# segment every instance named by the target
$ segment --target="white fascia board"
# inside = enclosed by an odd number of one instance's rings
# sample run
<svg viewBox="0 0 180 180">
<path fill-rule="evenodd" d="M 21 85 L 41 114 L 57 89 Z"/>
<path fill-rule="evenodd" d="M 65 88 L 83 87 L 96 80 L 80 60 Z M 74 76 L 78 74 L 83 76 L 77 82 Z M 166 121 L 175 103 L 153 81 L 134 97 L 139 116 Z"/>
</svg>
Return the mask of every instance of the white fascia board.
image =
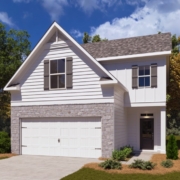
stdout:
<svg viewBox="0 0 180 180">
<path fill-rule="evenodd" d="M 20 85 L 15 85 L 17 86 L 8 87 L 4 88 L 4 91 L 20 91 Z"/>
<path fill-rule="evenodd" d="M 123 90 L 126 92 L 128 92 L 128 89 L 118 81 L 119 82 L 109 81 L 99 81 L 99 83 L 101 86 L 106 85 L 117 85 Z"/>
<path fill-rule="evenodd" d="M 141 102 L 137 103 L 125 104 L 125 107 L 159 107 L 157 106 L 162 107 L 166 107 L 166 102 Z"/>
<path fill-rule="evenodd" d="M 4 88 L 5 91 L 8 86 L 9 86 L 12 81 L 17 75 L 21 70 L 25 68 L 27 63 L 31 58 L 35 52 L 40 48 L 43 43 L 43 42 L 54 27 L 55 27 L 65 36 L 76 46 L 88 57 L 105 73 L 106 74 L 114 81 L 117 82 L 116 78 L 114 77 L 95 59 L 82 47 L 71 37 L 68 33 L 55 22 L 52 25 L 45 34 L 33 50 L 22 65 L 21 66 L 16 72 L 6 85 Z"/>
<path fill-rule="evenodd" d="M 109 81 L 99 81 L 99 84 L 102 85 L 112 85 L 113 83 L 113 85 L 118 83 L 116 82 L 115 82 L 111 80 Z"/>
<path fill-rule="evenodd" d="M 171 51 L 163 51 L 161 52 L 155 52 L 151 53 L 137 54 L 131 55 L 117 56 L 112 57 L 98 58 L 95 60 L 100 61 L 105 61 L 114 60 L 129 59 L 135 58 L 148 57 L 155 56 L 170 55 L 171 53 Z"/>
</svg>

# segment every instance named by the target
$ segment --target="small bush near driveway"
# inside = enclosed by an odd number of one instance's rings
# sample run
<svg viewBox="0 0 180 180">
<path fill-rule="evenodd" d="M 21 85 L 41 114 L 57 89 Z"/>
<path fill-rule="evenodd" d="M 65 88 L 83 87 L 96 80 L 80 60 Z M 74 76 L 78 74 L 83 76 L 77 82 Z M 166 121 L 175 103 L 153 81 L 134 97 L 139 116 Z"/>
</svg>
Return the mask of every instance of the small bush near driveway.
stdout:
<svg viewBox="0 0 180 180">
<path fill-rule="evenodd" d="M 170 159 L 163 161 L 161 162 L 161 166 L 166 167 L 164 168 L 169 168 L 173 167 L 173 163 L 172 160 L 168 160 Z"/>
<path fill-rule="evenodd" d="M 110 160 L 107 160 L 99 164 L 99 166 L 105 169 L 122 169 L 122 164 L 120 162 L 109 159 Z"/>
<path fill-rule="evenodd" d="M 0 134 L 0 153 L 10 153 L 11 150 L 10 145 L 10 138 L 7 132 L 1 131 Z"/>
<path fill-rule="evenodd" d="M 153 168 L 157 165 L 155 163 L 148 161 L 144 161 L 140 159 L 136 159 L 138 160 L 134 160 L 134 162 L 128 167 L 132 168 L 136 168 L 144 170 L 150 170 L 155 169 Z"/>
</svg>

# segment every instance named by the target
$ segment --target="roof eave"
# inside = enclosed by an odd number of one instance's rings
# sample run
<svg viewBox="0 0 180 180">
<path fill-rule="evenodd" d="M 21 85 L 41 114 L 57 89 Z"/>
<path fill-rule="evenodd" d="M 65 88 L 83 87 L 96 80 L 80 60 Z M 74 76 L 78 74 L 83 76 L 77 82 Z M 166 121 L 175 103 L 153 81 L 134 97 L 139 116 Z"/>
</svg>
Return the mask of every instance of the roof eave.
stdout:
<svg viewBox="0 0 180 180">
<path fill-rule="evenodd" d="M 99 81 L 99 83 L 101 86 L 112 85 L 117 85 L 123 90 L 125 91 L 123 92 L 128 92 L 128 89 L 122 84 L 118 81 L 116 81 L 118 80 L 114 81 L 110 80 L 112 81 Z"/>
<path fill-rule="evenodd" d="M 7 87 L 6 87 L 2 90 L 6 91 L 10 91 L 8 92 L 13 91 L 20 91 L 21 87 L 20 89 L 20 85 L 15 85 L 17 86 Z"/>
<path fill-rule="evenodd" d="M 130 55 L 118 56 L 108 57 L 100 58 L 96 58 L 96 60 L 100 62 L 103 61 L 117 60 L 126 59 L 131 59 L 135 58 L 148 57 L 157 56 L 170 55 L 171 53 L 171 51 L 163 51 L 161 52 L 154 52 L 150 53 L 136 54 Z"/>
</svg>

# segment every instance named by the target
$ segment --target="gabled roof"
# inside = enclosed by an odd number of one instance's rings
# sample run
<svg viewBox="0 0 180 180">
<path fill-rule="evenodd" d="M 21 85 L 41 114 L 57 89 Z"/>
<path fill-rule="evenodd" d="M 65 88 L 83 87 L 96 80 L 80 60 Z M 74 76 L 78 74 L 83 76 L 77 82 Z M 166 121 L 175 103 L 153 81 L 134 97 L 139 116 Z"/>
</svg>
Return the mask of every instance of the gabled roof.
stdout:
<svg viewBox="0 0 180 180">
<path fill-rule="evenodd" d="M 141 54 L 157 52 L 171 51 L 172 49 L 171 38 L 171 34 L 169 33 L 160 33 L 162 34 L 157 34 L 153 35 L 143 36 L 128 38 L 120 39 L 105 41 L 100 42 L 83 44 L 82 47 L 87 51 L 95 58 L 101 58 L 110 57 L 121 56 L 130 55 Z"/>
<path fill-rule="evenodd" d="M 80 45 L 63 29 L 55 22 L 54 22 L 42 38 L 38 43 L 31 53 L 30 54 L 25 61 L 10 80 L 5 87 L 4 90 L 9 90 L 8 88 L 14 80 L 18 79 L 19 75 L 22 73 L 25 68 L 28 68 L 29 63 L 33 57 L 35 53 L 37 53 L 44 44 L 52 34 L 53 30 L 56 28 L 62 33 L 65 38 L 66 39 L 68 40 L 75 46 L 87 57 L 97 66 L 97 68 L 103 72 L 107 77 L 111 78 L 111 83 L 118 84 L 119 84 L 118 80 L 109 72 L 96 60 Z M 121 87 L 126 91 L 127 90 L 121 83 Z"/>
</svg>

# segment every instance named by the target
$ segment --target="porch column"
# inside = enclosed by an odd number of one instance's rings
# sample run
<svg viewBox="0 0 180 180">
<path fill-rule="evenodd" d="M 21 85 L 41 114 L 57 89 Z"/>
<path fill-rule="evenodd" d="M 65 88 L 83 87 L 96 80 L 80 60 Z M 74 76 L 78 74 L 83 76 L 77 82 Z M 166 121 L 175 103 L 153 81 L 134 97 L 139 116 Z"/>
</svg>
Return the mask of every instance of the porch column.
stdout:
<svg viewBox="0 0 180 180">
<path fill-rule="evenodd" d="M 161 127 L 161 152 L 162 154 L 166 154 L 166 107 L 162 107 L 160 113 L 160 119 L 161 123 L 160 121 Z"/>
</svg>

